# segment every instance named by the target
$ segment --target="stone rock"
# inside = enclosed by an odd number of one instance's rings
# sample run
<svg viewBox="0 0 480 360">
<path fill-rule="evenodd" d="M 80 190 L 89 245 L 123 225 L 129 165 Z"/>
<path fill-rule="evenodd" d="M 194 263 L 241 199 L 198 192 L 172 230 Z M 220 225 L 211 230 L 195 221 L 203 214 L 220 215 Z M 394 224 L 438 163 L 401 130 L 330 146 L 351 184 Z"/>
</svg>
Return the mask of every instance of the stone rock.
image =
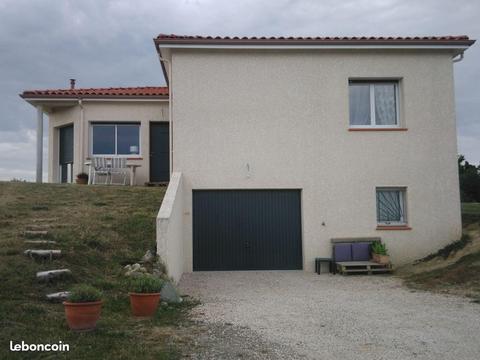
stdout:
<svg viewBox="0 0 480 360">
<path fill-rule="evenodd" d="M 171 283 L 172 282 L 165 282 L 164 286 L 162 287 L 161 294 L 161 298 L 163 302 L 172 303 L 181 303 L 183 300 L 176 289 Z"/>
<path fill-rule="evenodd" d="M 163 277 L 164 273 L 161 270 L 154 268 L 152 272 L 153 275 L 157 277 Z"/>
<path fill-rule="evenodd" d="M 149 250 L 147 250 L 147 251 L 144 255 L 141 260 L 142 263 L 150 263 L 154 261 L 155 259 L 155 255 Z"/>
<path fill-rule="evenodd" d="M 61 291 L 63 292 L 58 292 L 45 295 L 48 301 L 57 302 L 63 301 L 67 300 L 67 299 L 70 294 L 70 292 L 68 291 Z"/>
<path fill-rule="evenodd" d="M 48 244 L 56 244 L 56 241 L 50 240 L 24 240 L 24 243 L 27 244 L 39 245 Z"/>
<path fill-rule="evenodd" d="M 147 273 L 147 269 L 139 264 L 137 263 L 131 265 L 127 265 L 123 268 L 126 270 L 125 275 L 126 276 L 136 276 Z"/>
<path fill-rule="evenodd" d="M 48 231 L 44 230 L 34 230 L 36 231 L 31 230 L 27 230 L 23 232 L 24 236 L 28 238 L 37 237 L 45 237 L 48 235 Z"/>
<path fill-rule="evenodd" d="M 71 271 L 68 269 L 57 269 L 59 270 L 54 270 L 38 272 L 36 274 L 37 279 L 40 281 L 46 281 L 64 276 L 68 276 L 71 275 Z"/>
<path fill-rule="evenodd" d="M 61 250 L 35 250 L 29 249 L 24 251 L 24 254 L 33 258 L 49 258 L 51 259 L 55 257 L 60 257 L 61 255 Z"/>
</svg>

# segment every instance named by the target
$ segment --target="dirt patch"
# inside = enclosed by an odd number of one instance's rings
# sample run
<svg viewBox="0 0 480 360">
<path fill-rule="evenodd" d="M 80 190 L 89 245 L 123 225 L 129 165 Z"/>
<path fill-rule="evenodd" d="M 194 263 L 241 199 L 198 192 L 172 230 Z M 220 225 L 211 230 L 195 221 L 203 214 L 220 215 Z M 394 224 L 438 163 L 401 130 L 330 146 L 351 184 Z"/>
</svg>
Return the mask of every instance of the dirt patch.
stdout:
<svg viewBox="0 0 480 360">
<path fill-rule="evenodd" d="M 465 235 L 461 240 L 446 247 L 435 254 L 429 256 L 414 264 L 399 269 L 397 273 L 404 279 L 406 284 L 411 287 L 417 289 L 422 289 L 470 297 L 476 302 L 480 302 L 480 224 L 477 222 L 468 226 L 465 230 Z"/>
</svg>

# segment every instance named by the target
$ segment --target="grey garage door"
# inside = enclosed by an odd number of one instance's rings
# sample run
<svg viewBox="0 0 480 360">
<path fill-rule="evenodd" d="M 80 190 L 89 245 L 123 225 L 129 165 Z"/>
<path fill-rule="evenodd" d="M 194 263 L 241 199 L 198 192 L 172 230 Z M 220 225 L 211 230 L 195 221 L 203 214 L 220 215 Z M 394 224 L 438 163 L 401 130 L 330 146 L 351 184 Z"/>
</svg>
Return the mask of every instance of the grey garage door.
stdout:
<svg viewBox="0 0 480 360">
<path fill-rule="evenodd" d="M 224 270 L 285 270 L 302 269 L 301 210 L 299 190 L 193 190 L 193 271 Z"/>
</svg>

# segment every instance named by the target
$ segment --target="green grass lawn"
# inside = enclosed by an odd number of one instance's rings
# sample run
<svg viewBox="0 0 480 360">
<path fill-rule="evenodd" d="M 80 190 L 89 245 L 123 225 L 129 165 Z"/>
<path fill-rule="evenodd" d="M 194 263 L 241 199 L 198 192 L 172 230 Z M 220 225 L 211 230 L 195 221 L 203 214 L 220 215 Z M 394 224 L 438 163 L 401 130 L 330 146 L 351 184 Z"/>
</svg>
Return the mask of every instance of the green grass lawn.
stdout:
<svg viewBox="0 0 480 360">
<path fill-rule="evenodd" d="M 138 262 L 147 249 L 155 249 L 155 218 L 164 195 L 164 188 L 88 186 L 0 182 L 0 359 L 17 358 L 55 358 L 63 356 L 57 353 L 9 353 L 9 341 L 32 343 L 57 343 L 61 341 L 70 345 L 70 352 L 64 356 L 73 359 L 91 359 L 95 358 L 128 359 L 136 358 L 151 359 L 175 358 L 179 356 L 178 350 L 163 330 L 177 326 L 185 320 L 189 303 L 177 306 L 160 307 L 155 318 L 148 320 L 136 320 L 130 314 L 128 295 L 124 285 L 123 266 L 129 263 Z M 77 333 L 69 331 L 64 316 L 63 304 L 51 304 L 45 300 L 45 294 L 68 289 L 76 283 L 88 283 L 104 291 L 104 304 L 97 330 L 89 333 Z M 63 256 L 57 260 L 43 262 L 29 258 L 22 253 L 28 248 L 46 248 L 42 246 L 24 244 L 23 232 L 27 225 L 50 223 L 48 238 L 58 243 L 48 247 L 62 250 Z M 71 278 L 45 284 L 39 283 L 35 277 L 36 271 L 69 268 L 73 274 Z"/>
<path fill-rule="evenodd" d="M 462 213 L 464 214 L 468 214 L 479 215 L 480 217 L 480 203 L 462 203 Z"/>
<path fill-rule="evenodd" d="M 469 225 L 473 223 L 478 222 L 480 221 L 480 203 L 462 203 L 462 219 L 465 226 Z"/>
</svg>

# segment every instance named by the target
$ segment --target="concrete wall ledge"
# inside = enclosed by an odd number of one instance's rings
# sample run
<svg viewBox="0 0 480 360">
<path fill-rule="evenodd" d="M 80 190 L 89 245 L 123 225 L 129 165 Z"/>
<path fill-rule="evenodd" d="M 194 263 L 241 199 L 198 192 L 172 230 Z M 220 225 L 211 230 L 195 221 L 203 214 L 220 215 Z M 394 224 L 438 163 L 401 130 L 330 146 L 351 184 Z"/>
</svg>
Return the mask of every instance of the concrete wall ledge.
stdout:
<svg viewBox="0 0 480 360">
<path fill-rule="evenodd" d="M 183 242 L 183 195 L 182 174 L 179 172 L 173 172 L 156 220 L 157 232 L 157 253 L 166 266 L 167 273 L 175 282 L 179 281 L 183 272 L 184 265 Z"/>
</svg>

